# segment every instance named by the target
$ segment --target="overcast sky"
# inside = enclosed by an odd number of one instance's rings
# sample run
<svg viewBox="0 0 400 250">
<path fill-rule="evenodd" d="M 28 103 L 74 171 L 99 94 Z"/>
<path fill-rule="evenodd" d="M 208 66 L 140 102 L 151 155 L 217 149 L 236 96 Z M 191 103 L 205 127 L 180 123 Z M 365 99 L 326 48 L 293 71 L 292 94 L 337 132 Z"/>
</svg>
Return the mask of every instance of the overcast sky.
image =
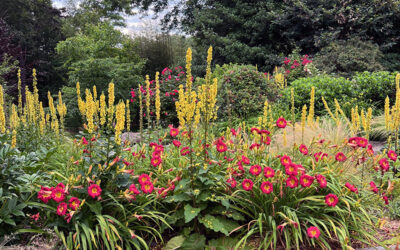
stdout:
<svg viewBox="0 0 400 250">
<path fill-rule="evenodd" d="M 124 16 L 126 21 L 126 27 L 119 28 L 122 32 L 126 34 L 135 35 L 145 31 L 149 32 L 151 30 L 159 30 L 160 28 L 160 19 L 153 20 L 155 19 L 151 18 L 154 16 L 152 12 L 150 10 L 147 14 L 147 16 L 144 16 L 140 14 L 133 16 Z M 67 1 L 63 0 L 52 0 L 53 2 L 53 6 L 58 8 L 65 7 Z"/>
</svg>

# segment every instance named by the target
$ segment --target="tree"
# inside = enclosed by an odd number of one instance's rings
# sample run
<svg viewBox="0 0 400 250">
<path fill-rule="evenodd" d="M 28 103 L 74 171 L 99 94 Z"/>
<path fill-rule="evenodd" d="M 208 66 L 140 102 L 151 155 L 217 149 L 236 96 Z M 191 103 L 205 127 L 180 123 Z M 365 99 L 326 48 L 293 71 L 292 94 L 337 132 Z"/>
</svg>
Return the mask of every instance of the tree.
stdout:
<svg viewBox="0 0 400 250">
<path fill-rule="evenodd" d="M 75 86 L 76 82 L 80 82 L 82 88 L 91 88 L 92 85 L 96 85 L 98 91 L 106 91 L 109 82 L 114 81 L 116 88 L 116 100 L 129 97 L 129 88 L 133 85 L 137 85 L 143 80 L 141 74 L 145 61 L 137 55 L 137 45 L 130 39 L 117 30 L 110 23 L 106 22 L 101 24 L 87 26 L 84 31 L 59 43 L 56 48 L 58 54 L 63 61 L 63 68 L 67 70 L 68 80 L 69 86 Z"/>
<path fill-rule="evenodd" d="M 22 52 L 15 56 L 19 63 L 18 65 L 21 69 L 22 80 L 23 84 L 27 84 L 31 82 L 32 68 L 36 68 L 38 73 L 38 85 L 42 95 L 50 89 L 57 89 L 62 84 L 61 77 L 55 66 L 55 53 L 54 49 L 56 45 L 63 37 L 61 33 L 61 14 L 60 10 L 53 8 L 51 0 L 1 0 L 0 17 L 7 23 L 10 33 L 12 33 L 12 39 L 11 44 L 15 47 L 19 47 Z"/>
</svg>

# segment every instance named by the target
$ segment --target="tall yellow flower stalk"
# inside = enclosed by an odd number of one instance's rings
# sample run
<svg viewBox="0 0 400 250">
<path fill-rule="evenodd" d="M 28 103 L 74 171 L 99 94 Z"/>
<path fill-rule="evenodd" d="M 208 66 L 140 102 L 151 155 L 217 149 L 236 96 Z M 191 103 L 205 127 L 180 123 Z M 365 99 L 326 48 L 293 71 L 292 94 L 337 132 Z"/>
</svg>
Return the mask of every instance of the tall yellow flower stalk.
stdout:
<svg viewBox="0 0 400 250">
<path fill-rule="evenodd" d="M 264 103 L 263 112 L 262 123 L 262 127 L 266 129 L 268 128 L 268 108 L 269 104 L 267 99 Z"/>
<path fill-rule="evenodd" d="M 146 75 L 146 104 L 146 115 L 148 123 L 147 126 L 150 127 L 151 125 L 150 107 L 151 98 L 150 93 L 150 84 L 149 77 L 150 76 Z"/>
<path fill-rule="evenodd" d="M 86 115 L 88 131 L 89 133 L 93 133 L 94 129 L 94 117 L 96 110 L 96 103 L 93 98 L 92 93 L 91 94 L 90 90 L 86 89 L 86 102 L 85 107 L 86 105 L 86 112 L 85 110 Z"/>
<path fill-rule="evenodd" d="M 372 114 L 372 110 L 373 112 L 372 108 L 368 108 L 366 119 L 366 129 L 365 127 L 366 138 L 369 139 L 369 135 L 371 130 L 371 126 Z"/>
<path fill-rule="evenodd" d="M 130 129 L 130 121 L 131 123 L 130 115 L 130 111 L 129 104 L 130 104 L 129 100 L 126 100 L 126 129 L 129 133 Z"/>
<path fill-rule="evenodd" d="M 54 102 L 52 97 L 50 93 L 51 92 L 48 92 L 48 96 L 49 106 L 51 117 L 51 126 L 52 130 L 56 132 L 57 135 L 59 131 L 59 125 L 57 117 L 56 110 L 54 106 Z"/>
<path fill-rule="evenodd" d="M 100 125 L 103 126 L 106 122 L 106 117 L 107 113 L 106 106 L 106 98 L 103 92 L 102 93 L 100 97 Z"/>
<path fill-rule="evenodd" d="M 121 144 L 121 132 L 123 131 L 125 123 L 125 105 L 122 101 L 118 103 L 116 107 L 116 116 L 115 135 L 115 140 L 117 144 Z"/>
<path fill-rule="evenodd" d="M 306 123 L 307 111 L 307 107 L 305 104 L 302 109 L 301 122 L 302 139 L 302 143 L 304 143 L 304 134 Z"/>
<path fill-rule="evenodd" d="M 6 120 L 4 108 L 4 92 L 3 87 L 4 86 L 0 85 L 0 133 L 5 133 L 6 129 Z"/>
<path fill-rule="evenodd" d="M 77 98 L 78 104 L 78 108 L 83 118 L 84 116 L 85 118 L 85 113 L 86 109 L 85 107 L 85 103 L 82 99 L 81 97 L 80 86 L 79 82 L 77 82 L 76 86 Z"/>
<path fill-rule="evenodd" d="M 156 84 L 155 102 L 156 116 L 156 125 L 159 126 L 160 116 L 161 109 L 160 94 L 160 89 L 159 76 L 159 72 L 156 72 L 155 80 Z"/>
<path fill-rule="evenodd" d="M 176 103 L 176 108 L 177 114 L 180 124 L 183 128 L 186 124 L 191 130 L 194 124 L 192 124 L 196 108 L 196 101 L 197 95 L 195 91 L 192 91 L 192 79 L 191 70 L 192 52 L 190 48 L 188 48 L 186 56 L 186 78 L 187 76 L 186 82 L 185 91 L 183 85 L 179 85 L 179 98 Z"/>
<path fill-rule="evenodd" d="M 314 120 L 314 111 L 315 95 L 315 89 L 313 86 L 310 93 L 310 102 L 309 113 L 307 118 L 307 122 L 308 126 L 313 126 Z"/>
<path fill-rule="evenodd" d="M 10 122 L 10 128 L 13 129 L 17 129 L 19 125 L 20 121 L 20 119 L 18 115 L 18 109 L 16 105 L 12 104 L 11 109 L 11 114 L 9 124 Z"/>
<path fill-rule="evenodd" d="M 18 107 L 19 115 L 21 116 L 23 115 L 22 102 L 22 90 L 21 83 L 22 85 L 21 78 L 21 70 L 19 67 L 17 75 L 18 79 Z"/>
<path fill-rule="evenodd" d="M 34 67 L 32 71 L 33 83 L 33 88 L 34 102 L 34 106 L 36 110 L 35 111 L 37 118 L 36 116 L 36 120 L 37 122 L 40 118 L 39 117 L 40 114 L 38 113 L 40 112 L 39 107 L 39 92 L 37 86 L 37 75 L 36 70 Z"/>
<path fill-rule="evenodd" d="M 43 135 L 45 130 L 46 124 L 45 112 L 44 111 L 42 102 L 40 102 L 39 107 L 39 120 L 40 118 L 39 124 L 40 134 Z"/>
<path fill-rule="evenodd" d="M 390 115 L 390 101 L 388 95 L 385 100 L 384 112 L 385 114 L 385 124 L 386 130 L 390 130 L 390 125 L 392 118 Z"/>
<path fill-rule="evenodd" d="M 35 102 L 34 95 L 29 91 L 28 86 L 26 86 L 25 93 L 26 100 L 24 109 L 27 110 L 27 118 L 30 124 L 36 124 L 37 116 L 36 112 L 37 108 L 35 105 Z"/>
<path fill-rule="evenodd" d="M 114 113 L 114 104 L 115 100 L 114 89 L 114 83 L 111 82 L 109 85 L 108 90 L 108 118 L 109 126 L 112 126 L 113 119 Z"/>
<path fill-rule="evenodd" d="M 61 128 L 64 129 L 64 119 L 66 115 L 67 111 L 67 108 L 65 103 L 63 103 L 62 99 L 62 95 L 60 90 L 58 93 L 58 99 L 57 110 L 60 117 Z"/>
<path fill-rule="evenodd" d="M 17 138 L 17 133 L 15 129 L 12 131 L 12 136 L 11 147 L 14 148 L 15 148 L 17 143 L 17 139 L 16 136 Z"/>
</svg>

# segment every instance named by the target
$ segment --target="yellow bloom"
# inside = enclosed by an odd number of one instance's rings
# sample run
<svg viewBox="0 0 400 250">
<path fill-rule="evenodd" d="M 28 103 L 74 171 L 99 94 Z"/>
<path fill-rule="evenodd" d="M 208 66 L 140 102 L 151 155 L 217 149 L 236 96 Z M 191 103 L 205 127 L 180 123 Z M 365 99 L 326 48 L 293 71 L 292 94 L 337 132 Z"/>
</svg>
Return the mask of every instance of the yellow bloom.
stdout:
<svg viewBox="0 0 400 250">
<path fill-rule="evenodd" d="M 306 122 L 307 111 L 307 107 L 305 104 L 302 109 L 301 123 L 302 133 L 302 142 L 304 142 L 304 133 Z"/>
<path fill-rule="evenodd" d="M 143 125 L 143 103 L 142 92 L 140 91 L 141 89 L 141 85 L 139 84 L 139 105 L 140 109 L 139 114 L 139 123 L 140 133 L 142 137 Z"/>
<path fill-rule="evenodd" d="M 117 144 L 121 144 L 121 140 L 120 136 L 125 124 L 125 106 L 124 102 L 120 102 L 116 107 L 116 116 L 115 135 L 115 140 Z"/>
<path fill-rule="evenodd" d="M 114 91 L 114 83 L 111 82 L 109 85 L 108 92 L 109 96 L 108 94 L 108 121 L 110 126 L 112 126 L 113 119 L 114 113 L 114 104 L 115 100 Z"/>
<path fill-rule="evenodd" d="M 130 115 L 129 100 L 126 100 L 126 128 L 129 133 L 130 130 Z"/>
<path fill-rule="evenodd" d="M 21 83 L 22 85 L 21 80 L 21 70 L 19 67 L 17 75 L 18 79 L 18 107 L 19 115 L 23 116 L 22 103 L 22 90 Z"/>
<path fill-rule="evenodd" d="M 58 94 L 58 99 L 57 110 L 59 114 L 60 118 L 61 128 L 64 128 L 64 119 L 66 115 L 67 111 L 66 105 L 62 100 L 62 95 L 60 90 Z"/>
<path fill-rule="evenodd" d="M 160 101 L 160 93 L 159 76 L 159 72 L 156 72 L 155 83 L 156 81 L 156 95 L 155 100 L 156 116 L 156 120 L 157 126 L 159 125 L 160 115 L 161 104 Z"/>
<path fill-rule="evenodd" d="M 310 101 L 309 114 L 307 120 L 307 122 L 308 126 L 312 126 L 314 122 L 314 110 L 315 94 L 315 89 L 316 88 L 312 87 L 310 95 Z"/>
<path fill-rule="evenodd" d="M 106 105 L 105 96 L 103 92 L 102 93 L 100 97 L 100 125 L 104 125 L 106 121 Z"/>
<path fill-rule="evenodd" d="M 85 114 L 86 112 L 86 117 L 88 124 L 88 131 L 89 133 L 93 133 L 94 129 L 94 117 L 96 106 L 96 104 L 90 91 L 88 89 L 86 92 L 86 109 Z"/>
<path fill-rule="evenodd" d="M 5 133 L 6 129 L 6 121 L 4 109 L 4 100 L 3 87 L 4 86 L 0 85 L 0 133 Z"/>
<path fill-rule="evenodd" d="M 17 137 L 16 139 L 17 134 L 15 128 L 12 132 L 12 136 L 11 147 L 14 148 L 16 147 L 17 141 L 16 142 Z"/>
</svg>

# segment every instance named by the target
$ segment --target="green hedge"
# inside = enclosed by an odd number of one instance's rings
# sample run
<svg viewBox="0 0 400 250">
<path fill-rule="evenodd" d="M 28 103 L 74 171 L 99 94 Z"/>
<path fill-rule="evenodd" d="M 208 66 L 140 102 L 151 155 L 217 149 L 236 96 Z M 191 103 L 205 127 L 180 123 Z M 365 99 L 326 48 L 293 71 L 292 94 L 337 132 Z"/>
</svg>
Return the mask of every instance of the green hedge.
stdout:
<svg viewBox="0 0 400 250">
<path fill-rule="evenodd" d="M 395 77 L 396 73 L 384 72 L 365 72 L 361 73 L 356 73 L 352 80 L 341 77 L 335 77 L 328 75 L 321 75 L 313 77 L 298 79 L 292 82 L 290 86 L 283 91 L 282 95 L 283 101 L 286 105 L 290 105 L 290 89 L 294 87 L 295 95 L 295 107 L 299 110 L 305 105 L 309 106 L 311 88 L 315 86 L 315 114 L 322 115 L 326 113 L 321 97 L 323 96 L 332 110 L 335 106 L 334 101 L 335 97 L 339 102 L 343 110 L 349 115 L 351 114 L 351 108 L 357 106 L 366 110 L 369 107 L 375 107 L 375 112 L 379 111 L 379 109 L 383 109 L 386 96 L 393 98 L 395 94 Z"/>
</svg>

